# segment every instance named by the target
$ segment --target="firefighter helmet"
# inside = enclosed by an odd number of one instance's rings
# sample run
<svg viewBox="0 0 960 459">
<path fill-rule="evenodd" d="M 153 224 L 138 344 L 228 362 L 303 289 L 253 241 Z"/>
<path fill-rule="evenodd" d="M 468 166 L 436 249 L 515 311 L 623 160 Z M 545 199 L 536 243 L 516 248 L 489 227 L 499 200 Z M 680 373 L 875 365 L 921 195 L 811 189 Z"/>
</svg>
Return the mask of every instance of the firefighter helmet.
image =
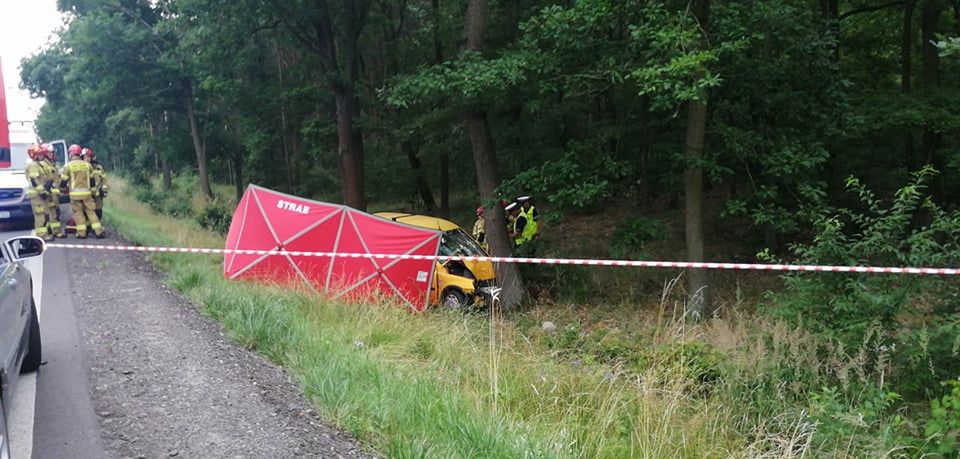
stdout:
<svg viewBox="0 0 960 459">
<path fill-rule="evenodd" d="M 28 146 L 27 151 L 28 157 L 35 160 L 38 154 L 42 152 L 42 149 L 40 145 L 34 144 L 32 144 Z"/>
<path fill-rule="evenodd" d="M 94 152 L 91 148 L 83 148 L 81 153 L 81 157 L 86 159 L 87 157 L 91 160 L 95 160 L 96 158 Z"/>
<path fill-rule="evenodd" d="M 82 151 L 80 145 L 76 144 L 71 144 L 68 148 L 68 152 L 71 157 L 73 156 L 77 156 L 81 155 Z"/>
<path fill-rule="evenodd" d="M 476 209 L 476 216 L 479 217 L 483 216 L 484 214 L 484 208 L 481 206 Z"/>
</svg>

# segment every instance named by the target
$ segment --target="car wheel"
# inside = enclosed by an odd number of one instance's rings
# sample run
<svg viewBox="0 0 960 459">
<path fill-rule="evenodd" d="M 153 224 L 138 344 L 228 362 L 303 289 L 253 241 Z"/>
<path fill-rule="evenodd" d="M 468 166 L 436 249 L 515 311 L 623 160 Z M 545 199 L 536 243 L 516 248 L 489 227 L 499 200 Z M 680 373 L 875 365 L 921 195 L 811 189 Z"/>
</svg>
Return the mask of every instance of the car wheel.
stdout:
<svg viewBox="0 0 960 459">
<path fill-rule="evenodd" d="M 465 307 L 466 303 L 466 298 L 464 294 L 458 290 L 452 289 L 448 289 L 444 291 L 442 304 L 444 308 L 455 310 L 459 310 Z"/>
<path fill-rule="evenodd" d="M 10 459 L 10 449 L 8 431 L 6 423 L 5 413 L 2 400 L 0 400 L 0 459 Z"/>
<path fill-rule="evenodd" d="M 37 310 L 33 299 L 31 297 L 31 317 L 29 327 L 29 333 L 28 352 L 21 366 L 21 373 L 31 372 L 35 371 L 40 367 L 42 359 L 42 349 L 41 334 Z"/>
</svg>

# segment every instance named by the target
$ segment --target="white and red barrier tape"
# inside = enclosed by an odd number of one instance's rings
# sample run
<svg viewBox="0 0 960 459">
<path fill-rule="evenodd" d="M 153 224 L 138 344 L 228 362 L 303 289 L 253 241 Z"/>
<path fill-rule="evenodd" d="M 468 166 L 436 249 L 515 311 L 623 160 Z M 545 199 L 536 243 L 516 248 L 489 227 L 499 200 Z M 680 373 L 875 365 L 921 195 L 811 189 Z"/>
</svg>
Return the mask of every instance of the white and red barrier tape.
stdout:
<svg viewBox="0 0 960 459">
<path fill-rule="evenodd" d="M 231 254 L 252 255 L 284 255 L 298 257 L 358 258 L 447 261 L 448 260 L 471 261 L 487 261 L 497 263 L 505 263 L 631 267 L 670 269 L 704 269 L 737 270 L 804 272 L 825 272 L 954 276 L 960 275 L 960 268 L 898 267 L 815 265 L 763 264 L 708 262 L 657 261 L 553 258 L 493 257 L 392 254 L 344 253 L 273 250 L 254 250 L 206 248 L 154 247 L 133 246 L 50 243 L 46 247 L 53 248 L 170 253 L 214 254 L 221 255 Z"/>
</svg>

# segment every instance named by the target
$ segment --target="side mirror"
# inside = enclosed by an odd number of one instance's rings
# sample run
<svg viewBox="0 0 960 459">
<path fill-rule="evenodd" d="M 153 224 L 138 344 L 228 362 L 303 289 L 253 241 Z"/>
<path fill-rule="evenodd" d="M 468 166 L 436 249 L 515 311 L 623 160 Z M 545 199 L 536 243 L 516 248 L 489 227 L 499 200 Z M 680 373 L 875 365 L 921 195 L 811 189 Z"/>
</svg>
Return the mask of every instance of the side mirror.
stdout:
<svg viewBox="0 0 960 459">
<path fill-rule="evenodd" d="M 18 260 L 40 256 L 44 253 L 46 247 L 45 243 L 41 238 L 33 236 L 22 236 L 9 239 L 5 243 L 11 254 Z"/>
</svg>

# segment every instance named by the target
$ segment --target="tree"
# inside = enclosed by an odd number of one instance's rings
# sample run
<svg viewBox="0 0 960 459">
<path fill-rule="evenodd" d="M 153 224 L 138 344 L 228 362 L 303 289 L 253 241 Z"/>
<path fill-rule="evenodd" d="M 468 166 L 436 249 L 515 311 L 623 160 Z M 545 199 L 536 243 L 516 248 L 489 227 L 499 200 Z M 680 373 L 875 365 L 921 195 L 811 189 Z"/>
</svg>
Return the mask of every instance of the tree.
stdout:
<svg viewBox="0 0 960 459">
<path fill-rule="evenodd" d="M 344 2 L 333 7 L 325 0 L 310 2 L 295 0 L 270 0 L 278 19 L 282 21 L 291 35 L 319 58 L 319 68 L 328 86 L 335 103 L 336 110 L 337 154 L 342 180 L 343 199 L 347 205 L 362 210 L 366 209 L 366 198 L 364 190 L 364 154 L 362 129 L 355 123 L 361 112 L 357 89 L 357 85 L 360 74 L 360 52 L 358 45 L 369 11 L 369 1 L 361 0 Z"/>
<path fill-rule="evenodd" d="M 507 233 L 507 220 L 503 209 L 496 198 L 495 190 L 500 183 L 496 153 L 493 139 L 485 110 L 480 105 L 466 108 L 464 117 L 473 153 L 481 201 L 485 203 L 484 219 L 487 230 L 487 240 L 492 253 L 498 256 L 508 256 L 512 251 L 513 245 Z M 488 8 L 488 0 L 469 0 L 464 19 L 465 52 L 479 53 L 483 51 Z M 500 263 L 496 265 L 498 280 L 503 289 L 501 299 L 503 305 L 508 308 L 517 305 L 522 300 L 522 280 L 516 264 Z"/>
<path fill-rule="evenodd" d="M 703 202 L 704 198 L 702 165 L 707 118 L 707 90 L 701 87 L 696 97 L 689 102 L 688 109 L 685 149 L 687 167 L 684 173 L 684 214 L 687 261 L 700 262 L 705 260 L 705 236 L 703 216 Z M 692 269 L 687 271 L 687 286 L 688 294 L 687 311 L 695 320 L 706 317 L 711 313 L 709 283 L 709 272 L 704 269 Z M 708 31 L 709 0 L 694 0 L 693 13 L 701 31 L 703 47 L 709 46 Z"/>
</svg>

